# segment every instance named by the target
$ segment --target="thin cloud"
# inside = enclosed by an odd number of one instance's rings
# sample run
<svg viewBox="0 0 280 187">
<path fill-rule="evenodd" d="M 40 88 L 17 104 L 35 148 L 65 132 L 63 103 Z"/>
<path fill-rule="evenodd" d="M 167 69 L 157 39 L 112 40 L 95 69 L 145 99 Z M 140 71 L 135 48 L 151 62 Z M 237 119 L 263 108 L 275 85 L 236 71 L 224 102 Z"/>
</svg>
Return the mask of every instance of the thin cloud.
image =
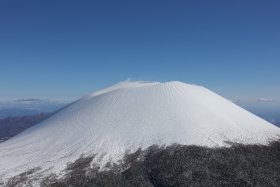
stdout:
<svg viewBox="0 0 280 187">
<path fill-rule="evenodd" d="M 227 99 L 233 103 L 240 103 L 240 100 L 236 99 Z"/>
<path fill-rule="evenodd" d="M 41 99 L 37 99 L 30 98 L 26 99 L 22 99 L 16 100 L 14 102 L 22 103 L 23 102 L 29 102 L 27 103 L 32 102 L 38 103 L 36 102 L 42 102 L 42 100 Z"/>
<path fill-rule="evenodd" d="M 258 97 L 257 102 L 272 102 L 273 100 L 274 99 L 264 98 L 259 98 Z"/>
</svg>

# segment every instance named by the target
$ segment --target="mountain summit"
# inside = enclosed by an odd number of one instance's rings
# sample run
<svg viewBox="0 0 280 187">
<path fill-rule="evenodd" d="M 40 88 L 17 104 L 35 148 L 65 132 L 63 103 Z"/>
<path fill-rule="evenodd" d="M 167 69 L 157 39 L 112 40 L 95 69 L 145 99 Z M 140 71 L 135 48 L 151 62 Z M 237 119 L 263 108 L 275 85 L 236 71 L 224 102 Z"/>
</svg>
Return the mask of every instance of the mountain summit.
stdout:
<svg viewBox="0 0 280 187">
<path fill-rule="evenodd" d="M 125 81 L 100 91 L 95 92 L 82 98 L 62 109 L 38 125 L 29 129 L 5 142 L 0 144 L 0 177 L 11 177 L 32 168 L 40 167 L 42 171 L 59 173 L 64 170 L 67 163 L 76 160 L 82 155 L 97 155 L 94 161 L 101 166 L 109 162 L 117 162 L 127 152 L 134 152 L 140 148 L 146 148 L 152 145 L 168 145 L 176 143 L 186 145 L 197 145 L 213 147 L 218 146 L 228 146 L 227 142 L 232 142 L 248 144 L 266 144 L 277 137 L 280 133 L 280 129 L 209 90 L 203 87 L 175 81 L 163 83 L 155 82 L 137 82 Z"/>
</svg>

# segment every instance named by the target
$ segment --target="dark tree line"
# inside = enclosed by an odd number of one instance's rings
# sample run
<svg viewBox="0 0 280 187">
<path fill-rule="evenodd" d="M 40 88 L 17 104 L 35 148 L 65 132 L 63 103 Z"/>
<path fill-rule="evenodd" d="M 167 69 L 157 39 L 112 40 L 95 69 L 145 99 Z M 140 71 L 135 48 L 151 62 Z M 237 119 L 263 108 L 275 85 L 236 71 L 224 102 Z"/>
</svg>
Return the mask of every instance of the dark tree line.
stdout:
<svg viewBox="0 0 280 187">
<path fill-rule="evenodd" d="M 280 141 L 275 141 L 267 145 L 251 145 L 233 144 L 229 147 L 217 148 L 210 148 L 197 146 L 175 145 L 164 147 L 152 146 L 145 150 L 139 150 L 132 154 L 127 154 L 119 164 L 108 164 L 106 168 L 102 170 L 92 164 L 93 157 L 82 157 L 68 165 L 66 175 L 62 178 L 58 178 L 55 174 L 45 177 L 41 182 L 41 186 L 46 187 L 67 187 L 71 186 L 88 187 L 110 187 L 114 186 L 125 187 L 131 187 L 140 186 L 144 187 L 195 186 L 261 186 L 277 187 L 280 186 Z M 25 173 L 13 178 L 9 180 L 10 187 L 14 184 L 30 184 L 28 175 Z"/>
</svg>

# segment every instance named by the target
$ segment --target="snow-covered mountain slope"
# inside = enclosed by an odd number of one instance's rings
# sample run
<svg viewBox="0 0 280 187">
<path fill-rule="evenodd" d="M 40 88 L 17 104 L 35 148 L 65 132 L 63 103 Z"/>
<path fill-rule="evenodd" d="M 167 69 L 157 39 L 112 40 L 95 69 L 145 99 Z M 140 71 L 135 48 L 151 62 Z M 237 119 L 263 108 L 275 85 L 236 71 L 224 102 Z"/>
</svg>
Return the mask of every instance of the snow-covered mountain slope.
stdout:
<svg viewBox="0 0 280 187">
<path fill-rule="evenodd" d="M 205 88 L 200 86 L 186 84 L 181 82 L 168 82 L 164 83 L 152 82 L 122 82 L 109 88 L 91 94 L 66 107 L 38 125 L 29 129 L 5 142 L 0 144 L 0 177 L 7 178 L 32 168 L 39 167 L 50 172 L 58 172 L 64 169 L 67 163 L 75 160 L 82 155 L 97 154 L 95 161 L 102 165 L 109 161 L 115 162 L 121 158 L 127 150 L 132 152 L 140 148 L 145 148 L 153 144 L 166 145 L 177 143 L 189 145 L 193 144 L 207 146 L 222 146 L 226 145 L 225 141 L 235 142 L 248 144 L 255 143 L 265 144 L 274 139 L 280 134 L 280 129 Z"/>
</svg>

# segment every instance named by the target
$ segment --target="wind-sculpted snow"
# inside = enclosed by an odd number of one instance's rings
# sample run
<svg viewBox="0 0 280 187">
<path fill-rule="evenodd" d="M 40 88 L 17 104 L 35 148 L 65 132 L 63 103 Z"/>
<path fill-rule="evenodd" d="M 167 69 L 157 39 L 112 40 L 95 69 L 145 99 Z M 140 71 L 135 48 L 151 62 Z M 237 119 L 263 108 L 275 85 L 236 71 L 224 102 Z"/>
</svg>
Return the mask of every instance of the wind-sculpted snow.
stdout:
<svg viewBox="0 0 280 187">
<path fill-rule="evenodd" d="M 66 166 L 67 162 L 72 162 L 79 158 L 81 154 L 87 155 L 96 154 L 93 161 L 102 167 L 108 162 L 117 162 L 127 151 L 134 152 L 140 147 L 144 149 L 152 145 L 169 145 L 176 143 L 187 145 L 199 145 L 212 147 L 219 146 L 227 146 L 226 142 L 233 142 L 247 144 L 266 144 L 270 141 L 276 139 L 280 132 L 279 128 L 250 113 L 218 95 L 203 87 L 177 82 L 160 83 L 156 82 L 123 82 L 103 90 L 86 96 L 61 110 L 43 122 L 0 144 L 0 177 L 8 178 L 30 169 L 40 167 L 42 171 L 59 174 Z"/>
</svg>

